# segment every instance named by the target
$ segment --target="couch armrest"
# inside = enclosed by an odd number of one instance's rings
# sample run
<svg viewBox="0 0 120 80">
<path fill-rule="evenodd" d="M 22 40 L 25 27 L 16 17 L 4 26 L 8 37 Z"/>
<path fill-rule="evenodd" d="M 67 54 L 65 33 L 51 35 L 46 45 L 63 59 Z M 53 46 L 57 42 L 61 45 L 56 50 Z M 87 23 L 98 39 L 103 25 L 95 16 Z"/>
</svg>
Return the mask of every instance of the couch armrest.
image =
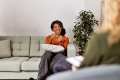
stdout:
<svg viewBox="0 0 120 80">
<path fill-rule="evenodd" d="M 77 52 L 74 44 L 69 44 L 67 48 L 67 55 L 68 57 L 72 57 L 76 56 L 76 52 Z"/>
</svg>

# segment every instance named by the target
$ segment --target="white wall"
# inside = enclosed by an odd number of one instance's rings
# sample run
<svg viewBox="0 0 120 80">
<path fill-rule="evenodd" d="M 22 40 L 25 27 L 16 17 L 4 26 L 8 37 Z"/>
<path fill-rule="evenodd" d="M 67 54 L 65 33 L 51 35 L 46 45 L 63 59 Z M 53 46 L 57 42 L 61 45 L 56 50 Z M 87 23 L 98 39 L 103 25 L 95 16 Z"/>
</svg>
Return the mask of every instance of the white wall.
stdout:
<svg viewBox="0 0 120 80">
<path fill-rule="evenodd" d="M 44 35 L 48 34 L 51 30 L 50 29 L 50 23 L 54 20 L 58 19 L 62 21 L 63 22 L 69 36 L 72 35 L 73 22 L 74 22 L 75 17 L 80 10 L 87 9 L 93 9 L 98 17 L 99 15 L 99 8 L 97 0 L 92 0 L 94 1 L 88 0 L 0 0 L 0 35 Z"/>
<path fill-rule="evenodd" d="M 0 35 L 3 35 L 8 33 L 9 34 L 11 30 L 10 29 L 10 28 L 14 30 L 15 31 L 13 27 L 15 26 L 15 17 L 16 19 L 15 13 L 16 15 L 15 10 L 15 3 L 14 5 L 15 1 L 16 0 L 0 0 Z"/>
<path fill-rule="evenodd" d="M 87 10 L 91 10 L 95 15 L 96 19 L 98 19 L 99 20 L 101 16 L 101 0 L 84 0 L 85 2 L 85 9 Z"/>
</svg>

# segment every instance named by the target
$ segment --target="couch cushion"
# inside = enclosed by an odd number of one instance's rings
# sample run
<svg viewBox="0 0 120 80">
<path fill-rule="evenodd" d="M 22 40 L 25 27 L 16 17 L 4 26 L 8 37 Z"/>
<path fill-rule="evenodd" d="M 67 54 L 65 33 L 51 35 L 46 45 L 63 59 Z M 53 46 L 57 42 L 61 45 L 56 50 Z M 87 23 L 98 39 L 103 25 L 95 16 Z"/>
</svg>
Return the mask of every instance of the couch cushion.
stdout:
<svg viewBox="0 0 120 80">
<path fill-rule="evenodd" d="M 23 62 L 21 67 L 23 71 L 38 71 L 39 69 L 39 65 L 41 58 L 39 57 L 35 57 L 31 58 L 27 61 L 25 61 Z"/>
<path fill-rule="evenodd" d="M 27 60 L 29 58 L 25 57 L 12 57 L 10 58 L 6 58 L 0 59 L 0 71 L 20 71 L 20 67 L 22 62 Z"/>
<path fill-rule="evenodd" d="M 40 43 L 43 41 L 43 39 L 41 39 L 43 37 L 33 36 L 31 37 L 30 56 L 42 56 L 44 53 L 46 51 L 40 48 Z M 40 40 L 41 39 L 41 40 Z"/>
<path fill-rule="evenodd" d="M 40 36 L 39 39 L 40 43 L 43 44 L 45 43 L 44 40 L 45 42 L 44 37 L 45 36 Z"/>
<path fill-rule="evenodd" d="M 35 79 L 37 79 L 38 72 L 0 72 L 0 80 L 27 80 L 31 77 Z"/>
<path fill-rule="evenodd" d="M 10 40 L 1 40 L 0 43 L 0 58 L 10 57 L 11 55 L 10 44 Z"/>
<path fill-rule="evenodd" d="M 9 37 L 12 43 L 12 51 L 13 49 L 12 55 L 16 57 L 23 56 L 29 56 L 29 52 L 30 42 L 30 37 L 26 36 L 28 37 L 22 36 L 11 36 L 13 37 Z"/>
</svg>

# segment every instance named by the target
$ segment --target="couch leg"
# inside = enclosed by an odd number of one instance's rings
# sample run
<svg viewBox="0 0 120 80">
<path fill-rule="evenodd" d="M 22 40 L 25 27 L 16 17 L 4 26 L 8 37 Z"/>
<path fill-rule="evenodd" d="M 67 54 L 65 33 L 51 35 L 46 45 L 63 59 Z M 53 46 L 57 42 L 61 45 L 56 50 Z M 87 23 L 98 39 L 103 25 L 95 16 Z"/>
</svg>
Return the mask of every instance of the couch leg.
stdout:
<svg viewBox="0 0 120 80">
<path fill-rule="evenodd" d="M 31 77 L 27 80 L 33 80 L 35 79 Z"/>
</svg>

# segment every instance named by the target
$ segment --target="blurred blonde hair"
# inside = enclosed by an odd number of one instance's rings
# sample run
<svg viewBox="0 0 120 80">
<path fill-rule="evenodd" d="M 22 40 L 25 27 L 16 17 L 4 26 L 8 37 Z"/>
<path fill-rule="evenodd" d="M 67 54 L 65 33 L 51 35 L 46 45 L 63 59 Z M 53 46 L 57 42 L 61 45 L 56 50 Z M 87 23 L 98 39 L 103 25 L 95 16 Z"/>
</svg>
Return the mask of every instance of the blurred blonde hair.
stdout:
<svg viewBox="0 0 120 80">
<path fill-rule="evenodd" d="M 101 32 L 108 32 L 109 34 L 108 39 L 108 43 L 111 45 L 118 42 L 120 39 L 120 0 L 104 0 L 104 7 L 103 5 L 104 10 L 103 13 L 104 11 L 103 16 L 104 18 L 102 26 L 99 30 Z"/>
</svg>

